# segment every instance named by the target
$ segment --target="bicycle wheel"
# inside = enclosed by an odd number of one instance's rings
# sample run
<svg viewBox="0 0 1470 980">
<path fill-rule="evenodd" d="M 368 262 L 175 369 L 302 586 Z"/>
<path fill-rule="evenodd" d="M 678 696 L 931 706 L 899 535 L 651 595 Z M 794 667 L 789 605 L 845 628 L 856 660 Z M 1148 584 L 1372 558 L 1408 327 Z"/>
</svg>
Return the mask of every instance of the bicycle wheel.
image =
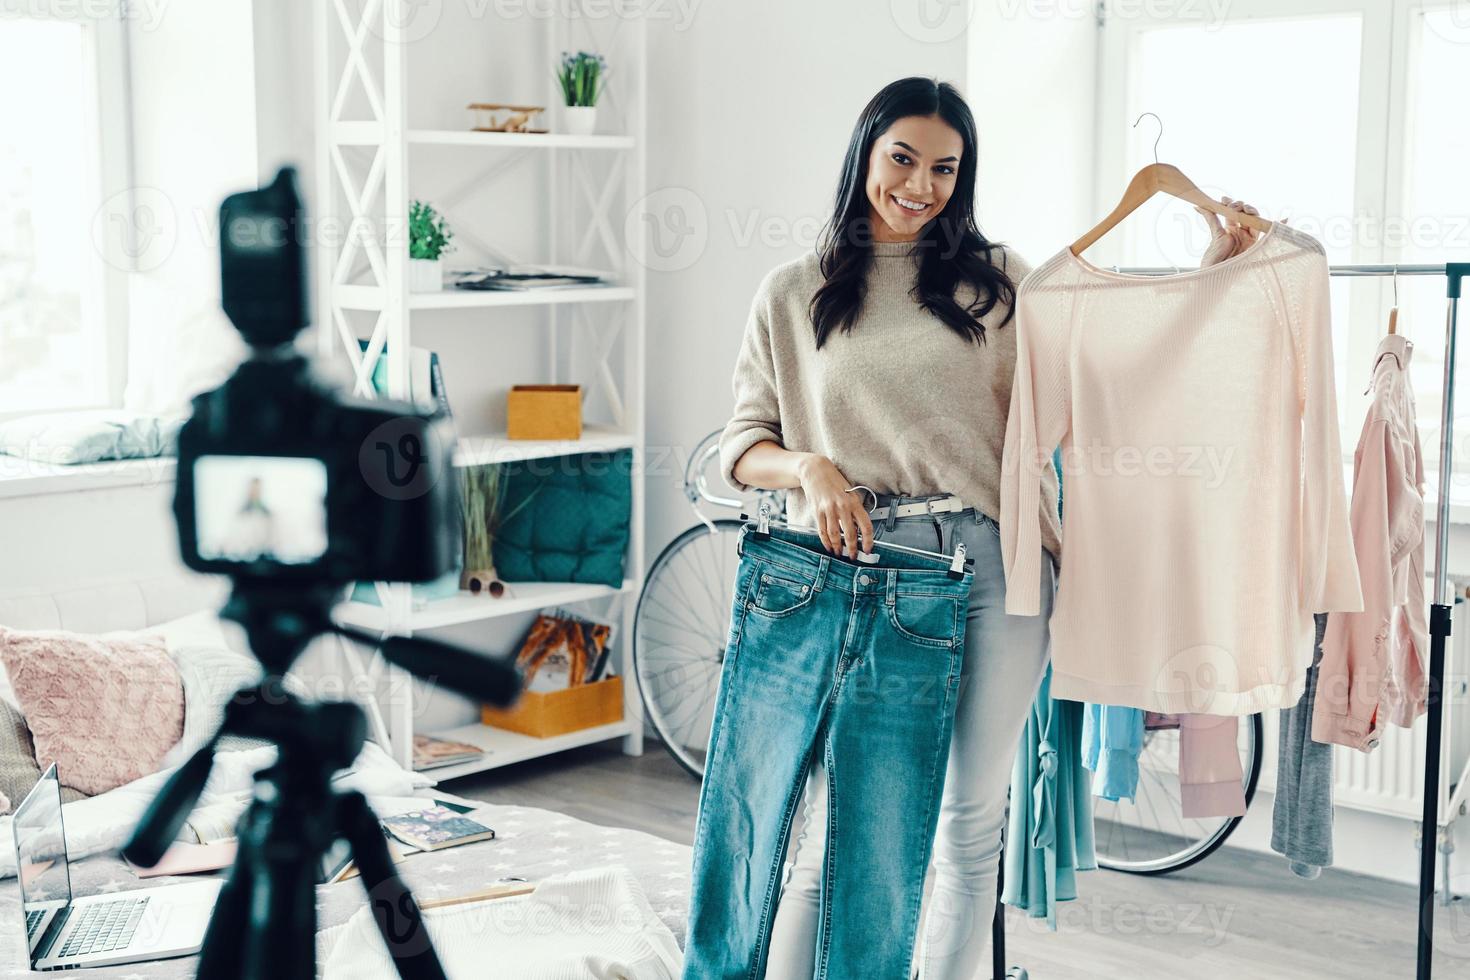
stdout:
<svg viewBox="0 0 1470 980">
<path fill-rule="evenodd" d="M 1096 852 L 1099 867 L 1141 875 L 1160 875 L 1182 870 L 1204 859 L 1220 847 L 1240 823 L 1241 817 L 1198 819 L 1183 817 L 1178 778 L 1179 734 L 1177 730 L 1146 731 L 1144 748 L 1139 759 L 1139 783 L 1135 801 L 1111 802 L 1094 797 L 1094 821 Z M 1263 721 L 1258 713 L 1241 725 L 1238 741 L 1247 807 L 1253 799 L 1262 763 Z"/>
<path fill-rule="evenodd" d="M 670 543 L 650 566 L 635 612 L 632 652 L 634 671 L 648 719 L 671 754 L 691 774 L 702 779 L 716 696 L 724 662 L 734 579 L 738 565 L 737 538 L 743 522 L 732 519 L 713 520 L 714 532 L 702 525 L 691 527 Z"/>
</svg>

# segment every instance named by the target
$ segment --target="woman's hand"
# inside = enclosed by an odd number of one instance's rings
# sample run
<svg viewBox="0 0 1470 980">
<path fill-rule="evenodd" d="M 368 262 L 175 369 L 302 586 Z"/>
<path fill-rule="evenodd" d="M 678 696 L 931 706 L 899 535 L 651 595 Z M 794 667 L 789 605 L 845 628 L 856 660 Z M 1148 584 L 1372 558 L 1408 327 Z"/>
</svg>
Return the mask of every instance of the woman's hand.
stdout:
<svg viewBox="0 0 1470 980">
<path fill-rule="evenodd" d="M 864 506 L 865 496 L 860 492 L 848 492 L 849 482 L 829 458 L 815 454 L 806 454 L 797 466 L 800 484 L 812 513 L 815 524 L 824 547 L 835 555 L 846 554 L 849 559 L 856 559 L 859 549 L 867 553 L 872 550 L 874 533 L 872 522 Z"/>
<path fill-rule="evenodd" d="M 1242 252 L 1256 240 L 1258 232 L 1241 224 L 1229 215 L 1222 224 L 1220 215 L 1197 206 L 1195 210 L 1204 217 L 1211 234 L 1211 240 L 1201 260 L 1201 269 L 1226 260 Z M 1234 212 L 1260 216 L 1257 209 L 1243 202 L 1222 196 L 1219 201 Z"/>
</svg>

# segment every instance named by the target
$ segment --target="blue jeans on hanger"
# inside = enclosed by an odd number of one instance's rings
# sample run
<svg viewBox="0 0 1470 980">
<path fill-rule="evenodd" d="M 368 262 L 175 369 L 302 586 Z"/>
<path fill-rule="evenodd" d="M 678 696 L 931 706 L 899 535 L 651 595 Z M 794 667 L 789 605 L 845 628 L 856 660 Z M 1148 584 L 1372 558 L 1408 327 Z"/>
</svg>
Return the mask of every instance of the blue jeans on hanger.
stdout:
<svg viewBox="0 0 1470 980">
<path fill-rule="evenodd" d="M 921 980 L 973 980 L 989 962 L 986 957 L 997 900 L 997 875 L 1013 762 L 1046 667 L 1049 650 L 1048 624 L 1054 593 L 1053 561 L 1040 561 L 1041 608 L 1038 616 L 1015 616 L 1004 613 L 1005 585 L 997 521 L 974 509 L 943 515 L 898 517 L 889 525 L 880 506 L 871 511 L 878 539 L 912 547 L 949 551 L 961 541 L 976 564 L 965 608 L 963 663 L 932 856 L 934 877 L 915 960 Z M 779 903 L 764 980 L 803 980 L 824 975 L 814 968 L 814 938 L 821 929 L 820 885 L 823 867 L 824 835 L 832 821 L 827 809 L 827 785 L 816 759 L 807 788 L 803 829 L 796 844 Z M 911 933 L 900 935 L 897 924 L 871 922 L 868 944 L 875 953 L 912 941 Z M 909 975 L 859 971 L 844 974 L 828 971 L 836 979 Z"/>
<path fill-rule="evenodd" d="M 845 980 L 908 980 L 925 877 L 945 776 L 955 701 L 959 692 L 967 604 L 973 572 L 951 579 L 948 561 L 881 548 L 879 566 L 860 565 L 828 554 L 814 535 L 774 527 L 764 541 L 742 532 L 732 618 L 709 744 L 693 851 L 693 885 L 683 980 L 751 980 L 764 975 L 790 828 L 812 758 L 821 759 L 829 796 L 821 889 L 824 914 L 812 944 L 816 976 Z"/>
</svg>

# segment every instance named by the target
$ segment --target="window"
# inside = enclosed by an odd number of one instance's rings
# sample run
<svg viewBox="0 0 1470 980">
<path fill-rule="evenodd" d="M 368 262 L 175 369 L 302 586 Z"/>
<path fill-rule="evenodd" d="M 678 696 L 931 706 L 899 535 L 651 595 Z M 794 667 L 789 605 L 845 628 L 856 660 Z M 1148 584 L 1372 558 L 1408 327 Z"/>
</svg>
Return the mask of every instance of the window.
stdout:
<svg viewBox="0 0 1470 980">
<path fill-rule="evenodd" d="M 1402 226 L 1392 230 L 1403 262 L 1431 262 L 1470 259 L 1470 175 L 1464 163 L 1470 159 L 1470 128 L 1464 123 L 1463 96 L 1470 88 L 1470 20 L 1463 4 L 1453 7 L 1417 7 L 1405 15 L 1407 86 L 1402 193 Z M 1445 297 L 1444 282 L 1436 277 L 1399 280 L 1400 322 L 1403 333 L 1416 341 L 1411 370 L 1427 467 L 1437 468 L 1442 397 Z M 1470 502 L 1470 406 L 1463 395 L 1457 399 L 1455 460 L 1452 496 L 1456 503 Z M 1458 373 L 1470 368 L 1463 341 L 1459 346 Z M 1470 327 L 1462 303 L 1461 338 Z"/>
<path fill-rule="evenodd" d="M 1118 197 L 1130 174 L 1151 161 L 1158 126 L 1149 118 L 1130 128 L 1141 112 L 1155 111 L 1165 122 L 1158 159 L 1178 165 L 1209 194 L 1242 198 L 1320 239 L 1333 263 L 1445 262 L 1470 260 L 1470 183 L 1464 178 L 1470 143 L 1459 102 L 1470 87 L 1470 21 L 1460 0 L 1423 0 L 1390 4 L 1367 0 L 1234 0 L 1215 21 L 1132 5 L 1104 18 L 1100 82 L 1097 200 L 1104 210 Z M 1391 279 L 1338 280 L 1332 284 L 1334 340 L 1343 441 L 1349 462 L 1361 427 L 1373 350 L 1384 333 L 1394 288 Z M 1445 303 L 1443 278 L 1399 279 L 1400 331 L 1416 342 L 1413 374 L 1427 467 L 1436 465 Z M 1205 247 L 1203 219 L 1182 202 L 1155 200 L 1101 243 L 1109 263 L 1192 266 Z M 1470 503 L 1470 399 L 1460 399 L 1463 418 L 1457 418 L 1456 488 Z"/>
<path fill-rule="evenodd" d="M 0 86 L 9 96 L 0 102 L 0 417 L 36 412 L 113 405 L 119 402 L 125 323 L 120 266 L 101 252 L 107 237 L 98 230 L 110 169 L 120 164 L 125 140 L 108 137 L 125 132 L 99 81 L 119 51 L 103 53 L 104 45 L 121 43 L 121 26 L 59 17 L 0 17 Z"/>
</svg>

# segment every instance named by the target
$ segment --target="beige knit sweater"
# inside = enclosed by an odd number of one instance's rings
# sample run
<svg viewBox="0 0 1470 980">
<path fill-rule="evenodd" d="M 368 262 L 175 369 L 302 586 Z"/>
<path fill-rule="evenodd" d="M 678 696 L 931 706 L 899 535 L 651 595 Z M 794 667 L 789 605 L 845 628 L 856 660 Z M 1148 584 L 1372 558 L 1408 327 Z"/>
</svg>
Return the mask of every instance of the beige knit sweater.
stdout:
<svg viewBox="0 0 1470 980">
<path fill-rule="evenodd" d="M 754 299 L 733 376 L 734 410 L 719 442 L 724 478 L 743 491 L 751 489 L 734 478 L 735 463 L 750 446 L 770 439 L 793 451 L 815 452 L 829 457 L 849 480 L 879 492 L 909 495 L 952 493 L 991 518 L 999 520 L 1002 454 L 1016 358 L 1014 320 L 1001 327 L 1007 308 L 999 303 L 984 319 L 986 343 L 969 342 L 919 306 L 910 293 L 915 280 L 915 261 L 906 243 L 876 243 L 863 308 L 851 332 L 833 331 L 821 351 L 817 349 L 808 306 L 823 280 L 815 253 L 774 268 L 763 280 Z M 1061 555 L 1056 478 L 1045 479 L 1038 508 L 1042 546 L 1055 557 Z M 1031 268 L 1008 250 L 998 257 L 1013 282 L 1019 283 Z M 788 498 L 790 521 L 811 523 L 803 493 L 797 488 Z"/>
</svg>

